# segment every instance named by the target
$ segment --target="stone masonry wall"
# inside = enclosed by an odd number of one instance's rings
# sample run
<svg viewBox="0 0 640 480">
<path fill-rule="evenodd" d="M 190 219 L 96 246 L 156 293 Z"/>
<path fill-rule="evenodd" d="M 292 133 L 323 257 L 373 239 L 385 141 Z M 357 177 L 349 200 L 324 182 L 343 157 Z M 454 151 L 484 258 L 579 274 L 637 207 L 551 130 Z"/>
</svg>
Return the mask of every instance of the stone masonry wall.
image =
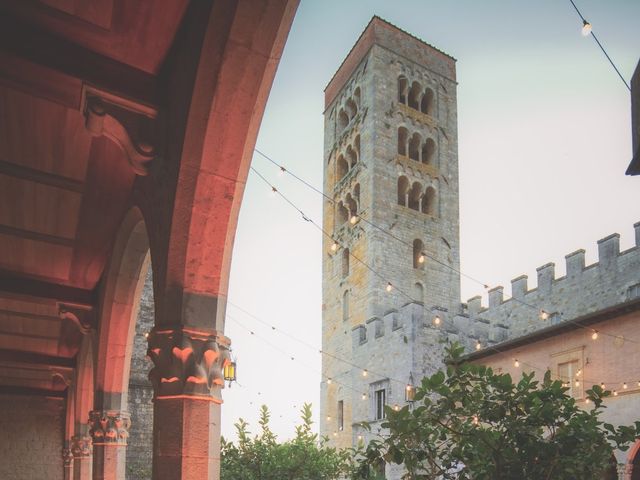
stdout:
<svg viewBox="0 0 640 480">
<path fill-rule="evenodd" d="M 640 294 L 640 261 L 640 222 L 635 224 L 635 246 L 621 253 L 619 245 L 620 234 L 615 233 L 598 241 L 598 262 L 585 267 L 585 250 L 578 250 L 566 256 L 566 276 L 555 279 L 553 262 L 537 268 L 538 284 L 536 288 L 528 289 L 526 276 L 517 277 L 511 281 L 513 298 L 505 300 L 502 287 L 496 287 L 489 292 L 489 307 L 482 307 L 480 297 L 473 297 L 467 301 L 466 307 L 471 323 L 488 322 L 488 328 L 494 332 L 491 341 L 498 342 L 515 338 L 550 325 L 569 320 L 632 300 Z M 550 316 L 546 321 L 541 319 L 541 310 Z"/>
<path fill-rule="evenodd" d="M 152 278 L 152 273 L 150 268 L 149 270 L 141 296 L 139 312 L 135 328 L 134 345 L 132 354 L 128 398 L 128 409 L 132 420 L 128 442 L 127 451 L 126 476 L 127 480 L 143 480 L 151 478 L 152 453 L 153 440 L 152 436 L 153 428 L 153 390 L 147 375 L 152 365 L 146 356 L 147 346 L 147 339 L 145 335 L 151 330 L 154 324 L 154 312 Z"/>
<path fill-rule="evenodd" d="M 62 454 L 64 431 L 64 401 L 40 397 L 5 395 L 0 395 L 0 435 L 2 439 L 0 443 L 0 480 L 33 480 L 38 479 L 63 480 L 63 467 Z"/>
</svg>

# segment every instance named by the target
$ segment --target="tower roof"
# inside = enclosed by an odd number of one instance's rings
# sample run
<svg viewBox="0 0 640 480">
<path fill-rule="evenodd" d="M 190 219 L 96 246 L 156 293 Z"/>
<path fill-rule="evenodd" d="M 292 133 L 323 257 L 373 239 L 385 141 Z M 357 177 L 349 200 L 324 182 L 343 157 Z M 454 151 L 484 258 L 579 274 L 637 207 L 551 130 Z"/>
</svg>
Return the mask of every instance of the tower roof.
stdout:
<svg viewBox="0 0 640 480">
<path fill-rule="evenodd" d="M 325 88 L 325 109 L 330 104 L 369 50 L 375 44 L 382 46 L 451 80 L 456 81 L 455 65 L 456 59 L 453 57 L 378 16 L 374 15 Z"/>
</svg>

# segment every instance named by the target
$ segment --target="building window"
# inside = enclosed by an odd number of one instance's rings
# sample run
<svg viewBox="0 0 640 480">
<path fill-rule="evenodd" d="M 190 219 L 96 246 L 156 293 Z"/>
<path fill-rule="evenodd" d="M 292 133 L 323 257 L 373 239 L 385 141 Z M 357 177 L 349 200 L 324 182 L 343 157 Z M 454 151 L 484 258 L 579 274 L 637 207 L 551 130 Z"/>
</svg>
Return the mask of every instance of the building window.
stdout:
<svg viewBox="0 0 640 480">
<path fill-rule="evenodd" d="M 431 89 L 427 88 L 422 97 L 421 102 L 421 109 L 420 107 L 421 112 L 429 115 L 433 116 L 434 97 L 434 93 Z"/>
<path fill-rule="evenodd" d="M 576 379 L 578 382 L 578 387 L 581 383 L 581 379 L 577 375 L 579 367 L 579 363 L 578 360 L 571 360 L 569 361 L 558 364 L 558 377 L 565 385 L 569 387 L 569 395 L 576 397 L 580 396 L 580 390 L 576 385 Z"/>
<path fill-rule="evenodd" d="M 405 105 L 407 104 L 408 81 L 406 77 L 402 76 L 401 75 L 398 79 L 398 102 Z"/>
<path fill-rule="evenodd" d="M 640 298 L 640 283 L 639 283 L 629 287 L 627 291 L 627 300 L 633 300 L 639 298 Z"/>
<path fill-rule="evenodd" d="M 385 418 L 384 408 L 386 404 L 386 389 L 382 388 L 374 391 L 374 420 L 380 420 Z"/>
<path fill-rule="evenodd" d="M 424 287 L 419 283 L 415 283 L 413 291 L 413 300 L 419 303 L 424 304 Z"/>
<path fill-rule="evenodd" d="M 435 191 L 433 187 L 428 187 L 423 197 L 422 202 L 422 212 L 429 215 L 433 216 L 435 213 Z"/>
<path fill-rule="evenodd" d="M 398 194 L 398 205 L 407 206 L 407 197 L 409 186 L 409 182 L 406 176 L 402 176 L 398 178 L 398 188 L 397 186 Z"/>
<path fill-rule="evenodd" d="M 337 426 L 339 431 L 343 431 L 344 429 L 344 404 L 343 400 L 339 400 L 338 402 L 337 411 L 337 421 L 338 425 Z"/>
<path fill-rule="evenodd" d="M 430 165 L 434 163 L 433 161 L 435 152 L 435 144 L 434 139 L 428 138 L 425 142 L 422 147 L 422 163 Z"/>
<path fill-rule="evenodd" d="M 421 268 L 424 264 L 425 259 L 423 253 L 424 246 L 422 241 L 419 239 L 414 239 L 413 244 L 413 268 L 416 269 Z"/>
<path fill-rule="evenodd" d="M 400 127 L 398 130 L 398 143 L 397 147 L 398 155 L 405 156 L 409 155 L 407 152 L 408 148 L 408 141 L 409 135 L 408 130 L 404 127 Z"/>
<path fill-rule="evenodd" d="M 350 269 L 349 263 L 350 257 L 349 249 L 348 248 L 344 248 L 342 252 L 342 277 L 345 278 L 349 275 Z"/>
<path fill-rule="evenodd" d="M 350 291 L 346 290 L 343 295 L 342 309 L 343 321 L 347 321 L 349 317 L 349 292 Z"/>
</svg>

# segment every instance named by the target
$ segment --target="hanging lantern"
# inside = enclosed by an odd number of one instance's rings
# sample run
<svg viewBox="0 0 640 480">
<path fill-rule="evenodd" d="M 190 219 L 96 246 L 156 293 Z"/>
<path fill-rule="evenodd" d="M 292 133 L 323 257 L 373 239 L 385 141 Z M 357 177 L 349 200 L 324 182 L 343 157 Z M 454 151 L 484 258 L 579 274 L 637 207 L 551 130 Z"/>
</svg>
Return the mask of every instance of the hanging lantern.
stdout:
<svg viewBox="0 0 640 480">
<path fill-rule="evenodd" d="M 229 382 L 230 383 L 234 381 L 236 381 L 236 362 L 232 361 L 227 361 L 224 366 L 223 371 L 224 380 Z"/>
<path fill-rule="evenodd" d="M 410 374 L 409 381 L 405 388 L 405 400 L 408 404 L 415 401 L 415 396 L 416 390 L 414 384 L 413 386 L 414 381 L 412 375 L 413 374 Z"/>
</svg>

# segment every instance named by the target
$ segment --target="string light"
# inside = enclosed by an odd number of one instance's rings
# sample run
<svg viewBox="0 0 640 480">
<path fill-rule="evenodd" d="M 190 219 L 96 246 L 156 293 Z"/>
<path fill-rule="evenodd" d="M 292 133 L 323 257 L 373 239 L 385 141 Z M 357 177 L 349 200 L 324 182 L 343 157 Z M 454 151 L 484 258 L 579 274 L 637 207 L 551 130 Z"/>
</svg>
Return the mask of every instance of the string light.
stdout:
<svg viewBox="0 0 640 480">
<path fill-rule="evenodd" d="M 605 389 L 605 385 L 602 381 L 600 384 L 600 387 L 603 389 Z"/>
<path fill-rule="evenodd" d="M 594 340 L 594 341 L 598 339 L 598 331 L 596 330 L 594 330 L 591 336 L 592 340 Z"/>
<path fill-rule="evenodd" d="M 514 366 L 515 368 L 519 368 L 520 367 L 520 363 L 517 358 L 516 360 L 515 358 L 514 362 Z"/>
<path fill-rule="evenodd" d="M 355 214 L 351 216 L 350 221 L 351 224 L 355 224 L 356 223 L 358 218 L 356 214 Z"/>
<path fill-rule="evenodd" d="M 358 441 L 363 441 L 363 437 L 362 435 L 358 435 Z"/>
<path fill-rule="evenodd" d="M 589 404 L 590 403 L 590 399 L 588 398 L 585 399 L 585 404 Z"/>
<path fill-rule="evenodd" d="M 149 332 L 145 332 L 144 335 L 144 337 L 148 339 L 149 335 Z"/>
<path fill-rule="evenodd" d="M 368 370 L 366 369 L 365 368 L 362 372 L 362 376 L 365 377 L 369 376 L 368 375 Z"/>
<path fill-rule="evenodd" d="M 400 408 L 398 404 L 395 404 L 393 408 L 396 412 L 400 410 Z"/>
<path fill-rule="evenodd" d="M 331 246 L 331 250 L 334 252 L 336 252 L 338 250 L 339 246 L 337 242 L 335 241 L 334 241 Z"/>
<path fill-rule="evenodd" d="M 425 261 L 425 257 L 423 253 L 422 252 L 418 258 L 418 263 L 423 264 Z"/>
<path fill-rule="evenodd" d="M 577 378 L 574 383 L 575 387 L 579 387 L 580 386 L 580 382 Z"/>
<path fill-rule="evenodd" d="M 329 415 L 326 417 L 327 421 L 331 421 L 331 416 Z"/>
<path fill-rule="evenodd" d="M 366 394 L 363 393 L 361 396 L 362 401 L 363 400 L 366 400 L 367 397 Z"/>
<path fill-rule="evenodd" d="M 618 394 L 617 390 L 613 390 L 613 396 L 618 396 Z"/>
<path fill-rule="evenodd" d="M 540 312 L 540 316 L 541 320 L 546 321 L 549 317 L 549 313 L 544 310 L 541 310 Z"/>
<path fill-rule="evenodd" d="M 592 25 L 586 20 L 583 20 L 583 26 L 581 30 L 581 32 L 583 36 L 587 36 L 591 33 L 592 29 Z"/>
<path fill-rule="evenodd" d="M 440 316 L 436 315 L 433 320 L 433 322 L 436 326 L 440 325 L 441 321 L 441 320 Z"/>
<path fill-rule="evenodd" d="M 577 374 L 576 372 L 576 376 L 577 376 L 581 375 L 582 371 L 582 369 L 578 369 Z"/>
<path fill-rule="evenodd" d="M 479 419 L 477 415 L 473 415 L 472 420 L 472 422 L 474 425 L 478 425 L 479 423 Z"/>
<path fill-rule="evenodd" d="M 478 341 L 477 340 L 475 347 L 476 351 L 477 351 L 481 350 L 482 346 L 480 342 Z"/>
<path fill-rule="evenodd" d="M 329 386 L 332 382 L 332 379 L 331 378 L 327 378 L 326 384 L 327 383 Z"/>
<path fill-rule="evenodd" d="M 623 389 L 625 389 L 625 391 L 628 387 L 627 383 L 625 381 L 623 384 Z"/>
<path fill-rule="evenodd" d="M 392 286 L 391 282 L 388 282 L 387 287 L 386 285 L 386 290 L 387 292 L 391 292 L 393 288 L 393 284 Z"/>
</svg>

